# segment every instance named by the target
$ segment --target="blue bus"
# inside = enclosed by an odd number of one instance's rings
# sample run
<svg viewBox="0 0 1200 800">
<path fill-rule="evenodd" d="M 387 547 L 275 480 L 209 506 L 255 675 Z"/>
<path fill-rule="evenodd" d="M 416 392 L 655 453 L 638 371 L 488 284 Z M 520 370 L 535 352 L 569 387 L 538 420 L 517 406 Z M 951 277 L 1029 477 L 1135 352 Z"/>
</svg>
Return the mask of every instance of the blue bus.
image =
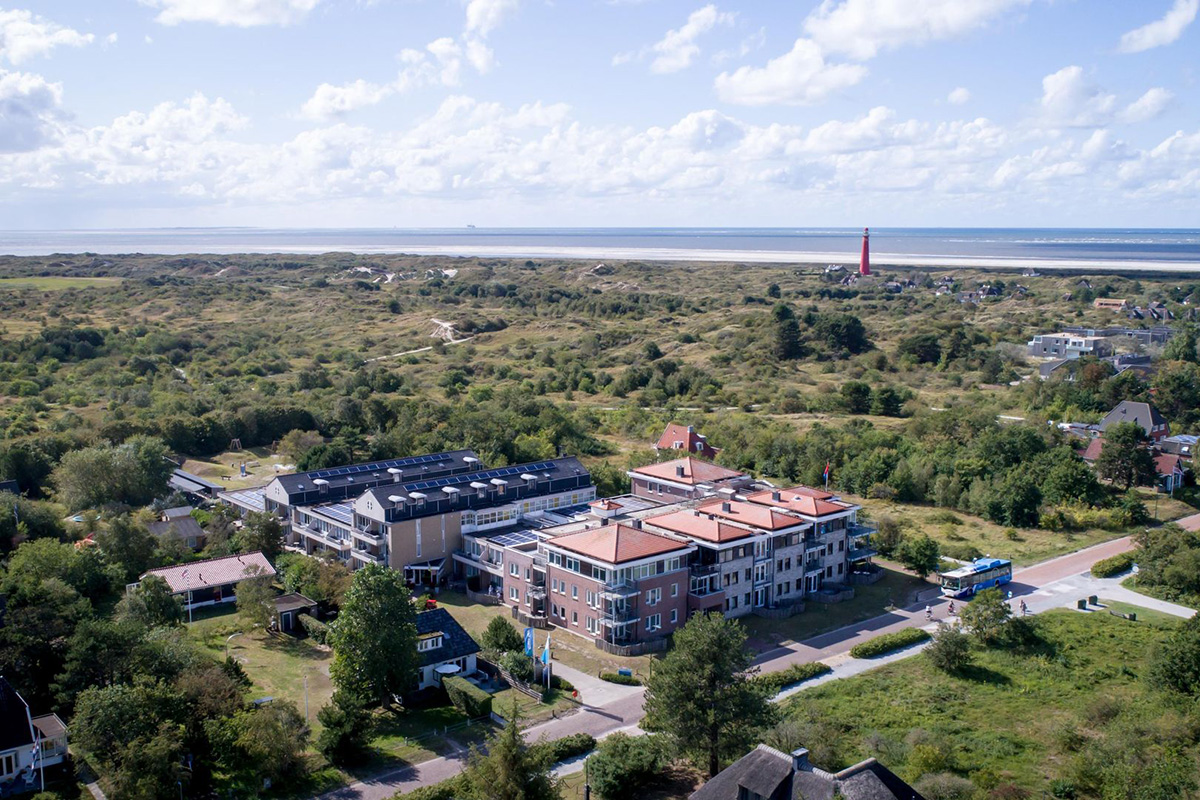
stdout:
<svg viewBox="0 0 1200 800">
<path fill-rule="evenodd" d="M 1007 560 L 991 558 L 981 558 L 966 566 L 947 572 L 939 574 L 943 595 L 954 598 L 968 598 L 974 595 L 977 591 L 1006 584 L 1012 580 L 1012 562 Z"/>
</svg>

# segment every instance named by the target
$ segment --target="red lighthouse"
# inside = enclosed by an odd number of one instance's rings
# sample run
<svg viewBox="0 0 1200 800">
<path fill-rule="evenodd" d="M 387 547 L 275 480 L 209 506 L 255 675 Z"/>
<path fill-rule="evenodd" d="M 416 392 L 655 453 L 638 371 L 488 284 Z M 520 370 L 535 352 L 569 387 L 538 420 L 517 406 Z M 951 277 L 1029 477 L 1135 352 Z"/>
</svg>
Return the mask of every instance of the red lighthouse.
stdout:
<svg viewBox="0 0 1200 800">
<path fill-rule="evenodd" d="M 871 274 L 870 268 L 869 249 L 869 229 L 864 227 L 860 264 L 860 275 L 867 276 Z"/>
</svg>

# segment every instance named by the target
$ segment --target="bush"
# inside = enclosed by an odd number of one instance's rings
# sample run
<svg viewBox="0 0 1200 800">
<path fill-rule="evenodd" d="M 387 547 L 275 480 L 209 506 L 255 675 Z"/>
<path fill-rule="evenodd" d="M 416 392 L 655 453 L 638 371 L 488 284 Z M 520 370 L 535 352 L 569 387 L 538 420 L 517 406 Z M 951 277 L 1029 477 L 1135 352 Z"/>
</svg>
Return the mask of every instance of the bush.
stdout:
<svg viewBox="0 0 1200 800">
<path fill-rule="evenodd" d="M 591 735 L 584 733 L 577 733 L 559 739 L 548 741 L 540 741 L 531 746 L 548 755 L 548 760 L 552 763 L 557 763 L 589 753 L 597 747 L 596 739 Z"/>
<path fill-rule="evenodd" d="M 981 551 L 975 546 L 967 542 L 950 542 L 941 545 L 941 554 L 946 557 L 963 561 L 974 561 L 983 555 Z"/>
<path fill-rule="evenodd" d="M 929 633 L 919 628 L 907 628 L 896 632 L 882 635 L 853 647 L 850 652 L 852 657 L 861 659 L 877 657 L 927 640 L 931 638 Z"/>
<path fill-rule="evenodd" d="M 928 800 L 972 800 L 976 795 L 976 788 L 971 781 L 949 773 L 926 774 L 912 786 Z"/>
<path fill-rule="evenodd" d="M 958 627 L 943 627 L 934 634 L 932 642 L 924 651 L 925 655 L 936 668 L 945 672 L 955 672 L 968 665 L 971 661 L 969 636 L 961 631 Z"/>
<path fill-rule="evenodd" d="M 1096 562 L 1091 569 L 1091 574 L 1098 578 L 1106 578 L 1115 576 L 1131 569 L 1135 559 L 1135 551 L 1128 551 Z"/>
<path fill-rule="evenodd" d="M 299 614 L 297 617 L 301 626 L 309 637 L 319 644 L 327 644 L 328 629 L 328 625 L 315 618 L 308 614 Z"/>
<path fill-rule="evenodd" d="M 339 692 L 334 695 L 333 701 L 319 710 L 317 716 L 323 727 L 317 741 L 317 750 L 332 763 L 344 766 L 362 761 L 366 755 L 370 731 L 370 714 L 356 699 Z"/>
<path fill-rule="evenodd" d="M 522 652 L 507 652 L 501 659 L 500 666 L 518 680 L 527 683 L 534 679 L 534 669 L 530 658 Z"/>
<path fill-rule="evenodd" d="M 462 796 L 462 792 L 466 788 L 463 776 L 460 775 L 433 785 L 417 788 L 410 792 L 395 794 L 391 800 L 456 800 Z"/>
<path fill-rule="evenodd" d="M 566 692 L 572 692 L 576 690 L 576 687 L 569 681 L 557 675 L 552 674 L 551 681 L 551 688 Z"/>
<path fill-rule="evenodd" d="M 641 686 L 641 680 L 634 676 L 610 672 L 605 672 L 600 674 L 600 679 L 612 683 L 630 686 Z"/>
<path fill-rule="evenodd" d="M 521 635 L 508 619 L 501 617 L 494 617 L 489 623 L 481 638 L 480 644 L 484 649 L 499 653 L 524 651 L 524 641 Z"/>
<path fill-rule="evenodd" d="M 467 716 L 473 719 L 490 715 L 492 708 L 492 696 L 478 687 L 461 677 L 448 677 L 443 680 L 443 685 L 453 706 Z"/>
<path fill-rule="evenodd" d="M 635 800 L 645 795 L 645 789 L 654 782 L 668 762 L 668 751 L 661 737 L 652 735 L 633 737 L 623 733 L 614 733 L 602 742 L 589 762 L 590 783 L 603 800 Z"/>
<path fill-rule="evenodd" d="M 802 664 L 794 664 L 781 671 L 756 676 L 752 681 L 776 693 L 787 687 L 825 674 L 831 671 L 830 667 L 820 662 L 811 662 Z"/>
</svg>

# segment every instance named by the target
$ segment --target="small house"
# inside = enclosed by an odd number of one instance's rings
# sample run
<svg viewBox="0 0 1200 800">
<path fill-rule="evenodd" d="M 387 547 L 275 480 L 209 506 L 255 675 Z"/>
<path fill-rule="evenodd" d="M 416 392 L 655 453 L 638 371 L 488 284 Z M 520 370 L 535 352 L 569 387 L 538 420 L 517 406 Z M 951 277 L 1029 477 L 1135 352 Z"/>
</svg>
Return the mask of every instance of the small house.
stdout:
<svg viewBox="0 0 1200 800">
<path fill-rule="evenodd" d="M 318 604 L 300 593 L 292 592 L 275 598 L 274 603 L 275 610 L 273 615 L 272 624 L 275 630 L 285 633 L 291 633 L 299 627 L 298 617 L 303 613 L 316 618 Z"/>
<path fill-rule="evenodd" d="M 195 552 L 204 548 L 206 540 L 206 534 L 195 518 L 190 515 L 191 507 L 180 507 L 166 510 L 162 513 L 161 519 L 148 525 L 150 532 L 159 538 L 165 538 L 172 537 L 180 540 L 191 550 Z"/>
<path fill-rule="evenodd" d="M 27 703 L 4 677 L 0 675 L 0 796 L 36 791 L 40 785 L 40 770 L 62 764 L 67 754 L 67 730 L 62 720 L 53 713 L 33 718 Z"/>
<path fill-rule="evenodd" d="M 236 585 L 243 580 L 254 577 L 276 575 L 275 569 L 260 551 L 246 554 L 205 560 L 150 570 L 140 576 L 141 581 L 150 576 L 160 577 L 167 583 L 173 594 L 182 598 L 185 610 L 236 601 Z M 129 585 L 129 589 L 136 587 L 137 583 Z"/>
<path fill-rule="evenodd" d="M 418 689 L 427 689 L 440 685 L 442 678 L 451 675 L 467 676 L 474 673 L 477 667 L 477 657 L 480 647 L 446 609 L 438 608 L 418 613 L 416 621 L 418 639 L 417 646 L 421 664 L 418 674 Z"/>
<path fill-rule="evenodd" d="M 660 437 L 653 447 L 656 451 L 669 450 L 683 450 L 709 460 L 715 459 L 718 449 L 711 446 L 704 435 L 697 432 L 692 425 L 684 426 L 674 423 L 669 423 Z"/>
</svg>

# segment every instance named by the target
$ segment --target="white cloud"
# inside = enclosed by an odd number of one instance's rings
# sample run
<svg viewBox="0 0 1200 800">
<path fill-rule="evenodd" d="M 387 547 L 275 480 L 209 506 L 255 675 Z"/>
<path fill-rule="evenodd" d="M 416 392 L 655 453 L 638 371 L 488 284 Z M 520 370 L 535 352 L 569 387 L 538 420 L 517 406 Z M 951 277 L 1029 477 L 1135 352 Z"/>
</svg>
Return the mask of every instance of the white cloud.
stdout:
<svg viewBox="0 0 1200 800">
<path fill-rule="evenodd" d="M 950 92 L 947 97 L 947 102 L 953 105 L 961 105 L 967 103 L 971 97 L 970 91 L 964 87 L 957 87 Z"/>
<path fill-rule="evenodd" d="M 854 64 L 826 63 L 819 46 L 812 41 L 800 38 L 789 53 L 771 60 L 763 67 L 744 66 L 731 73 L 721 73 L 715 80 L 716 93 L 723 101 L 745 105 L 763 105 L 776 103 L 795 104 L 808 104 L 820 101 L 832 93 L 857 84 L 867 75 L 866 67 Z"/>
<path fill-rule="evenodd" d="M 62 96 L 61 84 L 49 83 L 40 75 L 0 70 L 0 153 L 6 153 L 34 150 L 44 145 L 56 135 L 56 120 Z"/>
<path fill-rule="evenodd" d="M 26 10 L 0 8 L 0 59 L 15 65 L 35 57 L 49 54 L 55 47 L 62 46 L 81 47 L 94 41 L 94 34 L 85 34 L 49 21 Z"/>
<path fill-rule="evenodd" d="M 317 6 L 321 0 L 141 0 L 142 4 L 162 10 L 154 19 L 162 25 L 174 25 L 190 22 L 205 22 L 225 26 L 248 27 L 266 25 L 289 25 L 300 21 Z"/>
<path fill-rule="evenodd" d="M 882 50 L 954 37 L 982 27 L 1007 11 L 1028 6 L 1031 0 L 887 0 L 823 0 L 822 4 L 803 23 L 805 31 L 826 53 L 840 53 L 859 60 L 872 59 Z"/>
<path fill-rule="evenodd" d="M 469 0 L 466 10 L 465 33 L 470 36 L 487 37 L 501 22 L 504 16 L 518 7 L 518 0 Z"/>
<path fill-rule="evenodd" d="M 1041 99 L 1041 107 L 1044 120 L 1051 124 L 1075 127 L 1085 127 L 1106 124 L 1111 118 L 1116 106 L 1116 96 L 1105 92 L 1088 82 L 1081 67 L 1073 64 L 1043 78 L 1043 95 Z"/>
<path fill-rule="evenodd" d="M 709 4 L 691 13 L 683 26 L 668 31 L 662 39 L 650 46 L 649 52 L 654 58 L 650 66 L 650 71 L 661 74 L 680 71 L 689 67 L 701 50 L 696 39 L 719 25 L 733 25 L 736 15 L 732 13 L 720 12 L 715 5 Z"/>
<path fill-rule="evenodd" d="M 711 60 L 714 65 L 720 65 L 734 58 L 744 57 L 762 48 L 766 42 L 766 30 L 765 26 L 754 33 L 743 38 L 736 49 L 728 49 L 719 51 L 713 55 Z"/>
<path fill-rule="evenodd" d="M 1176 0 L 1165 16 L 1136 29 L 1127 32 L 1122 36 L 1118 46 L 1119 51 L 1125 53 L 1135 53 L 1170 44 L 1179 39 L 1186 28 L 1194 22 L 1200 9 L 1200 0 Z"/>
<path fill-rule="evenodd" d="M 113 32 L 106 36 L 104 42 L 106 46 L 111 46 L 117 43 L 119 38 L 117 33 Z"/>
<path fill-rule="evenodd" d="M 324 83 L 317 87 L 312 97 L 302 106 L 301 116 L 311 119 L 324 119 L 378 103 L 396 90 L 393 85 L 377 85 L 360 79 L 340 86 Z"/>
<path fill-rule="evenodd" d="M 1154 87 L 1147 91 L 1137 100 L 1128 105 L 1119 115 L 1121 122 L 1136 123 L 1152 119 L 1160 115 L 1174 97 L 1170 91 L 1160 87 Z"/>
</svg>

